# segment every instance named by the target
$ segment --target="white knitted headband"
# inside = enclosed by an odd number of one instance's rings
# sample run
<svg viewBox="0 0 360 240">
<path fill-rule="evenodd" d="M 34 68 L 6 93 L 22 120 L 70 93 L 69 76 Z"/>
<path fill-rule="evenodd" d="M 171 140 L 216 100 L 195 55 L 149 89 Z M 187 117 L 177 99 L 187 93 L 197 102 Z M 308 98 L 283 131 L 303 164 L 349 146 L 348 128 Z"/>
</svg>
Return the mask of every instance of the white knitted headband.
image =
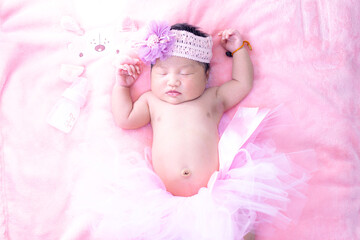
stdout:
<svg viewBox="0 0 360 240">
<path fill-rule="evenodd" d="M 146 36 L 144 40 L 139 42 L 136 44 L 139 48 L 139 57 L 145 62 L 154 64 L 157 58 L 164 59 L 169 56 L 177 56 L 186 58 L 204 63 L 210 63 L 212 56 L 212 47 L 213 43 L 211 37 L 201 37 L 187 31 L 179 30 L 170 30 L 170 27 L 164 23 L 151 22 L 148 27 Z"/>
<path fill-rule="evenodd" d="M 167 55 L 173 56 L 177 56 L 186 58 L 205 63 L 210 63 L 212 56 L 212 47 L 213 43 L 211 37 L 201 37 L 194 34 L 190 32 L 181 30 L 171 30 L 171 32 L 175 34 L 176 38 L 176 42 L 174 44 L 172 48 Z"/>
</svg>

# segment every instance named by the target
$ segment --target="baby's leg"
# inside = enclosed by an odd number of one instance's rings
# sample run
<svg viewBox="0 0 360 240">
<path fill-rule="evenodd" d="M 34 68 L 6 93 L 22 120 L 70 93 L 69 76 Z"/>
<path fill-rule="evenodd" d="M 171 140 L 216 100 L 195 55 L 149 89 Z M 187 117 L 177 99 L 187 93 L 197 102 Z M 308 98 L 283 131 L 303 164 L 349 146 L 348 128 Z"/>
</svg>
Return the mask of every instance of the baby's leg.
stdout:
<svg viewBox="0 0 360 240">
<path fill-rule="evenodd" d="M 255 234 L 250 232 L 244 236 L 244 240 L 255 240 Z"/>
</svg>

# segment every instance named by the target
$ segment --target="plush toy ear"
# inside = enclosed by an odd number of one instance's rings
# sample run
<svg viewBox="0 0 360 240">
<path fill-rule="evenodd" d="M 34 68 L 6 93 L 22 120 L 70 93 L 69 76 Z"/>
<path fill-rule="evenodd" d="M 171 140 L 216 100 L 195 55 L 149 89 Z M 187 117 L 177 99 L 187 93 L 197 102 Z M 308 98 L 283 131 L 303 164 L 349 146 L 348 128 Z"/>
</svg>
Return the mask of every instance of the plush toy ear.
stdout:
<svg viewBox="0 0 360 240">
<path fill-rule="evenodd" d="M 136 22 L 129 17 L 127 17 L 123 19 L 120 27 L 120 31 L 123 32 L 134 32 L 138 30 L 138 26 L 137 26 Z"/>
<path fill-rule="evenodd" d="M 139 39 L 140 38 L 135 36 L 138 31 L 138 22 L 127 16 L 126 17 L 118 19 L 117 23 L 115 27 L 115 39 L 116 37 L 115 51 L 114 53 L 118 55 L 133 55 L 134 50 L 133 45 L 135 41 L 135 39 Z"/>
<path fill-rule="evenodd" d="M 72 17 L 68 16 L 63 16 L 61 20 L 61 26 L 65 29 L 71 32 L 73 32 L 78 35 L 84 35 L 85 31 L 81 27 Z"/>
</svg>

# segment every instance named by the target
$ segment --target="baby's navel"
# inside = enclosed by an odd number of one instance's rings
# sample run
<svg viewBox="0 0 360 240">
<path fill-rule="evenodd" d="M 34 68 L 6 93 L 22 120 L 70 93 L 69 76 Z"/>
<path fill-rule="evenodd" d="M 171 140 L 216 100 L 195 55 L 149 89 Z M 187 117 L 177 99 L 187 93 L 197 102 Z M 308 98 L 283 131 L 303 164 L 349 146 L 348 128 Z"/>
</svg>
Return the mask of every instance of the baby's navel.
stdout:
<svg viewBox="0 0 360 240">
<path fill-rule="evenodd" d="M 181 171 L 181 175 L 187 177 L 188 177 L 192 174 L 191 173 L 190 169 L 186 168 L 185 168 Z"/>
</svg>

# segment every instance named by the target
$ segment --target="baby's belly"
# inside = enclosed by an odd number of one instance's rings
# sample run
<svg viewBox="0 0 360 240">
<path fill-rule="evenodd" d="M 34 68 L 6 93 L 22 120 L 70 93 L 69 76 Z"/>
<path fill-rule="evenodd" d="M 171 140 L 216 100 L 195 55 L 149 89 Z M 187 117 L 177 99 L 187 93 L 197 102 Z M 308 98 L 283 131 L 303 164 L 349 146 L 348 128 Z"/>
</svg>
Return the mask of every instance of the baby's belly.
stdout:
<svg viewBox="0 0 360 240">
<path fill-rule="evenodd" d="M 154 137 L 152 154 L 153 158 L 152 160 L 154 169 L 165 185 L 167 190 L 174 195 L 179 196 L 190 196 L 196 194 L 201 187 L 206 187 L 211 175 L 218 170 L 218 141 L 217 136 L 209 136 L 206 140 L 198 141 L 198 139 L 191 139 L 182 138 L 172 139 L 171 137 L 167 139 L 169 141 L 158 141 Z"/>
</svg>

